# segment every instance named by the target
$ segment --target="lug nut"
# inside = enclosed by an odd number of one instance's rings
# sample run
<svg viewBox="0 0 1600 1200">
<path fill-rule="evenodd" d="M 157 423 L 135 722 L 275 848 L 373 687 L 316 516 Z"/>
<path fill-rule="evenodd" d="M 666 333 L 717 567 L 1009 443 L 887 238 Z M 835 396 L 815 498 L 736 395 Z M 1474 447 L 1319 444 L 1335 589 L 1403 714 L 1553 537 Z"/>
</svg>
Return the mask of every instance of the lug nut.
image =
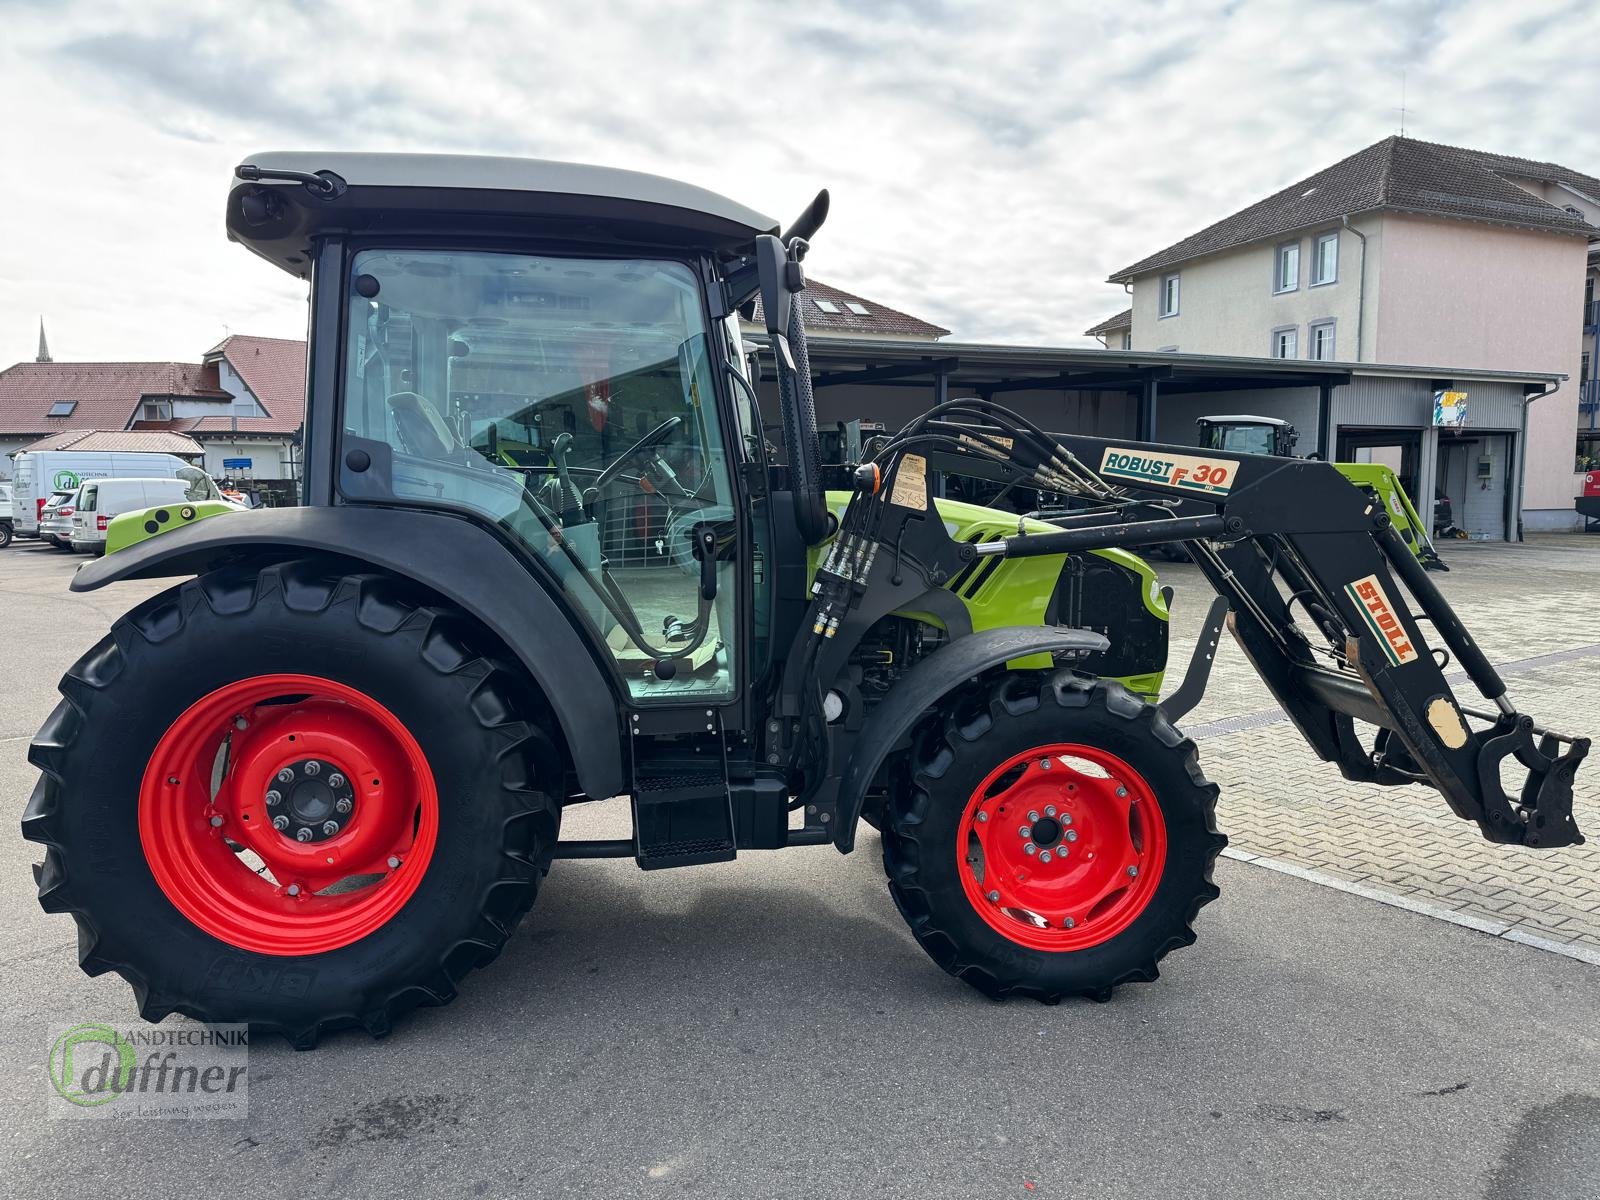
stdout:
<svg viewBox="0 0 1600 1200">
<path fill-rule="evenodd" d="M 267 791 L 265 798 L 265 803 L 270 807 L 278 805 L 282 799 L 281 793 L 275 789 Z"/>
<path fill-rule="evenodd" d="M 339 789 L 344 787 L 346 783 L 345 777 L 340 772 L 335 772 L 329 775 L 327 782 L 332 789 Z"/>
<path fill-rule="evenodd" d="M 1024 850 L 1026 854 L 1033 855 L 1037 853 L 1038 848 L 1034 843 L 1030 842 L 1025 845 Z"/>
<path fill-rule="evenodd" d="M 1136 877 L 1138 874 L 1138 870 L 1137 866 L 1129 866 L 1127 869 L 1127 873 L 1129 877 Z"/>
<path fill-rule="evenodd" d="M 291 782 L 294 778 L 294 772 L 289 768 L 285 767 L 278 772 L 276 778 L 278 782 L 283 783 Z"/>
<path fill-rule="evenodd" d="M 289 896 L 294 897 L 299 895 L 301 891 L 300 885 L 296 884 L 291 884 L 287 887 L 286 891 Z"/>
<path fill-rule="evenodd" d="M 351 811 L 353 806 L 350 798 L 346 797 L 342 797 L 335 802 L 335 808 L 338 813 L 343 814 L 347 814 Z"/>
<path fill-rule="evenodd" d="M 219 815 L 213 815 L 210 819 L 210 825 L 214 828 L 222 826 L 225 820 Z"/>
<path fill-rule="evenodd" d="M 988 821 L 988 813 L 980 810 L 976 816 L 976 821 L 980 823 L 984 823 Z"/>
<path fill-rule="evenodd" d="M 1055 806 L 1051 805 L 1046 807 L 1045 812 L 1045 816 L 1054 818 L 1057 814 L 1057 810 Z"/>
<path fill-rule="evenodd" d="M 387 865 L 392 869 L 397 869 L 401 864 L 401 860 L 395 856 L 389 856 L 387 860 Z"/>
<path fill-rule="evenodd" d="M 1119 785 L 1116 790 L 1116 795 L 1119 797 L 1126 797 L 1128 793 L 1126 787 Z"/>
<path fill-rule="evenodd" d="M 1047 850 L 1040 853 L 1039 857 L 1040 863 L 1047 863 L 1051 861 L 1052 857 L 1051 852 Z"/>
<path fill-rule="evenodd" d="M 1031 834 L 1031 827 L 1027 825 L 1021 825 L 1018 830 L 1019 835 L 1026 840 Z"/>
<path fill-rule="evenodd" d="M 1075 927 L 1076 923 L 1075 919 L 1069 916 L 1063 920 L 1063 928 L 1067 929 L 1071 929 Z"/>
<path fill-rule="evenodd" d="M 329 820 L 324 823 L 322 827 L 322 831 L 325 835 L 330 836 L 339 832 L 339 825 L 337 821 Z"/>
<path fill-rule="evenodd" d="M 308 776 L 315 776 L 319 774 L 321 769 L 320 763 L 314 760 L 306 762 L 303 767 L 304 774 Z"/>
<path fill-rule="evenodd" d="M 1076 842 L 1078 839 L 1078 835 L 1077 831 L 1068 829 L 1064 835 L 1066 842 Z"/>
<path fill-rule="evenodd" d="M 281 832 L 287 829 L 289 822 L 287 817 L 281 814 L 272 818 L 272 824 L 275 829 Z"/>
<path fill-rule="evenodd" d="M 296 841 L 303 843 L 310 841 L 314 835 L 310 828 L 302 827 L 296 831 Z"/>
<path fill-rule="evenodd" d="M 1062 811 L 1059 816 L 1060 823 L 1064 825 L 1072 825 L 1073 819 L 1070 813 Z"/>
<path fill-rule="evenodd" d="M 1051 758 L 1045 758 L 1040 761 L 1040 768 L 1043 770 L 1050 770 L 1052 766 Z"/>
<path fill-rule="evenodd" d="M 998 891 L 991 890 L 991 891 L 987 893 L 987 897 L 990 902 L 998 902 L 1000 895 Z"/>
<path fill-rule="evenodd" d="M 1040 814 L 1036 811 L 1029 811 L 1028 818 L 1031 823 L 1037 823 L 1040 819 Z"/>
</svg>

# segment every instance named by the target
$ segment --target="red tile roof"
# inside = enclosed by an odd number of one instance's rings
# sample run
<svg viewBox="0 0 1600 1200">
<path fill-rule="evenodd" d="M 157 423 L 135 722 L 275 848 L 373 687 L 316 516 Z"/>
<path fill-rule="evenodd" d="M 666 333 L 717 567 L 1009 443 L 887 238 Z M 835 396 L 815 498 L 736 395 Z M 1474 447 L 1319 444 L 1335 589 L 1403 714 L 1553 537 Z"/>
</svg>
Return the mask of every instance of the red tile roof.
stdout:
<svg viewBox="0 0 1600 1200">
<path fill-rule="evenodd" d="M 148 430 L 80 430 L 64 431 L 47 437 L 23 447 L 22 451 L 38 451 L 55 450 L 157 452 L 192 457 L 203 455 L 204 451 L 200 444 L 191 438 L 172 432 Z"/>
<path fill-rule="evenodd" d="M 900 338 L 936 338 L 948 335 L 950 330 L 808 277 L 805 289 L 798 297 L 806 330 L 825 335 L 843 336 L 864 334 Z M 755 323 L 759 326 L 762 322 L 760 303 L 757 299 Z M 818 301 L 827 302 L 834 311 L 819 307 Z M 866 311 L 860 314 L 849 308 L 852 304 Z"/>
<path fill-rule="evenodd" d="M 215 369 L 201 364 L 170 362 L 144 363 L 47 363 L 25 362 L 0 371 L 0 432 L 7 434 L 47 434 L 66 429 L 120 429 L 127 426 L 142 396 L 220 396 Z M 76 401 L 70 415 L 55 418 L 47 415 L 53 404 Z"/>
<path fill-rule="evenodd" d="M 206 353 L 208 362 L 224 356 L 269 415 L 265 418 L 240 418 L 237 423 L 239 431 L 292 433 L 303 423 L 306 368 L 306 344 L 303 340 L 231 335 Z M 231 417 L 201 417 L 195 428 L 204 431 L 228 431 L 234 426 Z"/>
</svg>

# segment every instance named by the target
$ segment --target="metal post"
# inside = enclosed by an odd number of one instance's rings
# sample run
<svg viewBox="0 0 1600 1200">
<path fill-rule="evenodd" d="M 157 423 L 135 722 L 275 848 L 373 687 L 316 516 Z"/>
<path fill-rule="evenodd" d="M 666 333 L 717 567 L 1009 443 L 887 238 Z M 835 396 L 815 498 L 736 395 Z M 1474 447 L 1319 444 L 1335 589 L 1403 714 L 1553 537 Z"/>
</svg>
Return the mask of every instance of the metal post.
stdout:
<svg viewBox="0 0 1600 1200">
<path fill-rule="evenodd" d="M 934 376 L 934 391 L 933 400 L 934 406 L 942 405 L 949 400 L 949 373 L 943 366 L 936 369 Z M 945 487 L 944 472 L 935 470 L 932 477 L 932 493 L 937 498 L 945 497 Z"/>
<path fill-rule="evenodd" d="M 1149 377 L 1144 380 L 1137 416 L 1137 428 L 1136 439 L 1142 441 L 1155 441 L 1157 414 L 1159 380 L 1154 377 Z"/>
<path fill-rule="evenodd" d="M 1334 384 L 1325 381 L 1319 384 L 1317 453 L 1322 457 L 1323 461 L 1334 462 L 1336 457 L 1336 430 L 1333 413 L 1333 396 Z"/>
<path fill-rule="evenodd" d="M 1426 527 L 1422 532 L 1427 539 L 1432 540 L 1434 497 L 1437 485 L 1437 465 L 1439 450 L 1439 427 L 1432 425 L 1431 418 L 1421 431 L 1417 479 L 1417 494 L 1411 498 L 1418 514 L 1422 517 Z"/>
</svg>

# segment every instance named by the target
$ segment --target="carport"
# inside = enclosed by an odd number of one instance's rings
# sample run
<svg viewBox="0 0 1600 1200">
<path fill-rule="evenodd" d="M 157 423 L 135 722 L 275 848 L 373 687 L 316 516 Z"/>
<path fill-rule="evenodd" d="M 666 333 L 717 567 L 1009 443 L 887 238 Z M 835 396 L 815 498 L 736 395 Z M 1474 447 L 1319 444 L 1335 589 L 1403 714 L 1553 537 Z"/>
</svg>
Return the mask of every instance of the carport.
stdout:
<svg viewBox="0 0 1600 1200">
<path fill-rule="evenodd" d="M 1002 402 L 1049 430 L 1185 445 L 1197 444 L 1196 417 L 1219 413 L 1247 413 L 1284 418 L 1297 428 L 1299 454 L 1389 462 L 1414 498 L 1430 495 L 1456 464 L 1444 449 L 1469 438 L 1497 448 L 1482 480 L 1471 512 L 1483 514 L 1483 535 L 1517 540 L 1528 403 L 1560 380 L 1557 375 L 1118 350 L 816 336 L 807 338 L 821 428 L 852 420 L 878 421 L 892 429 L 947 398 L 977 396 Z M 1432 394 L 1445 389 L 1464 389 L 1474 397 L 1467 429 L 1442 432 L 1432 424 Z M 762 335 L 753 339 L 761 348 L 761 392 L 767 423 L 777 424 L 776 376 Z"/>
</svg>

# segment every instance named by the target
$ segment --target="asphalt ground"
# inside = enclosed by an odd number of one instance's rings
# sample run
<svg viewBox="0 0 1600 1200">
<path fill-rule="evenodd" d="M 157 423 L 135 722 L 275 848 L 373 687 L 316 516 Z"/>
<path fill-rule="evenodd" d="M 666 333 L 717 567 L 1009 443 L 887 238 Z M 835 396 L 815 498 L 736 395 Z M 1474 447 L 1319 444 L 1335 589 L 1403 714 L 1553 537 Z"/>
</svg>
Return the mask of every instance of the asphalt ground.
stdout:
<svg viewBox="0 0 1600 1200">
<path fill-rule="evenodd" d="M 52 1121 L 46 1116 L 48 1025 L 135 1019 L 131 993 L 115 975 L 88 979 L 76 967 L 71 919 L 39 911 L 28 866 L 41 856 L 15 829 L 35 775 L 24 759 L 28 738 L 55 703 L 54 680 L 128 606 L 157 586 L 132 584 L 80 597 L 65 591 L 76 558 L 21 542 L 0 553 L 0 793 L 12 820 L 0 854 L 0 1195 L 24 1197 L 247 1195 L 307 1196 L 1236 1197 L 1600 1197 L 1600 973 L 1592 966 L 1234 861 L 1218 863 L 1223 898 L 1200 914 L 1198 943 L 1167 958 L 1159 983 L 1121 990 L 1109 1004 L 992 1003 L 933 968 L 911 940 L 888 896 L 871 831 L 849 859 L 826 848 L 747 854 L 736 863 L 645 875 L 628 862 L 558 862 L 533 912 L 495 965 L 470 977 L 454 1005 L 417 1013 L 384 1042 L 347 1033 L 306 1054 L 267 1040 L 251 1048 L 249 1117 L 241 1121 Z M 615 804 L 569 818 L 568 836 L 606 836 L 626 818 Z"/>
</svg>

